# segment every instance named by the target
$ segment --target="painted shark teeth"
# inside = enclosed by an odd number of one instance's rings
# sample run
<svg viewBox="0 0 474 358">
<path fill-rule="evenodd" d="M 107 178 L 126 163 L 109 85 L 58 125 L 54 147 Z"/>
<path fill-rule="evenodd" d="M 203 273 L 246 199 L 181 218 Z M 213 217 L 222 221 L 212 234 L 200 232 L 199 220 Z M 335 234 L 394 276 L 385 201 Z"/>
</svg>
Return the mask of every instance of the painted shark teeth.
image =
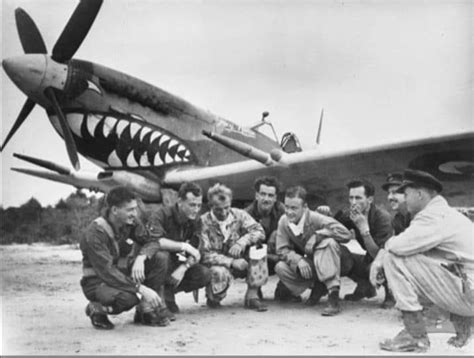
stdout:
<svg viewBox="0 0 474 358">
<path fill-rule="evenodd" d="M 96 129 L 98 124 L 100 123 L 101 119 L 94 115 L 90 115 L 87 120 L 87 129 L 90 135 L 90 136 L 94 137 L 95 129 Z"/>
<path fill-rule="evenodd" d="M 123 166 L 121 161 L 117 154 L 118 153 L 114 150 L 109 156 L 107 161 L 110 166 L 113 167 L 119 167 Z"/>
<path fill-rule="evenodd" d="M 74 134 L 82 139 L 81 126 L 84 119 L 84 114 L 78 113 L 71 113 L 66 116 L 69 126 Z"/>
<path fill-rule="evenodd" d="M 117 122 L 118 121 L 114 118 L 112 117 L 106 117 L 104 121 L 103 130 L 103 134 L 105 138 L 108 138 L 109 135 L 115 126 Z"/>
<path fill-rule="evenodd" d="M 110 113 L 104 115 L 98 114 L 68 113 L 66 116 L 68 124 L 76 137 L 82 138 L 84 147 L 97 148 L 103 148 L 104 152 L 99 155 L 96 151 L 83 154 L 96 160 L 100 160 L 115 168 L 121 167 L 138 168 L 157 167 L 177 163 L 190 162 L 192 153 L 180 139 L 164 133 L 160 130 L 149 127 L 143 119 L 137 115 L 131 116 L 134 120 L 113 117 Z M 52 116 L 53 121 L 57 119 Z"/>
<path fill-rule="evenodd" d="M 125 120 L 119 120 L 119 121 L 116 126 L 116 130 L 117 136 L 119 139 L 121 135 L 125 129 L 129 124 L 129 122 Z"/>
</svg>

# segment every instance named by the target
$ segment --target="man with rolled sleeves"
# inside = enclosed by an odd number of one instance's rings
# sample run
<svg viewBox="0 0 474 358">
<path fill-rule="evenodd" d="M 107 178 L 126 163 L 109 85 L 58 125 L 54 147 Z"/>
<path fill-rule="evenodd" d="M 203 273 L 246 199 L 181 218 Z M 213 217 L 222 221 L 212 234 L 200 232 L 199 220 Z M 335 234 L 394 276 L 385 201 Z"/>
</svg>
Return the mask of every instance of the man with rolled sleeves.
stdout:
<svg viewBox="0 0 474 358">
<path fill-rule="evenodd" d="M 410 225 L 406 230 L 390 239 L 379 253 L 371 269 L 371 283 L 379 285 L 386 276 L 396 300 L 396 307 L 401 310 L 405 328 L 395 338 L 386 340 L 380 343 L 381 348 L 389 351 L 404 352 L 408 351 L 421 352 L 427 351 L 430 345 L 422 313 L 421 298 L 449 312 L 457 335 L 448 339 L 448 344 L 458 347 L 464 347 L 471 335 L 471 324 L 474 313 L 474 253 L 472 240 L 473 225 L 470 220 L 449 205 L 440 194 L 443 185 L 433 176 L 423 171 L 405 170 L 403 184 L 397 189 L 404 194 L 408 211 L 413 216 Z"/>
<path fill-rule="evenodd" d="M 179 187 L 177 203 L 172 207 L 164 206 L 150 213 L 148 227 L 152 236 L 158 240 L 160 247 L 159 254 L 166 264 L 166 279 L 164 287 L 164 297 L 167 308 L 173 313 L 179 313 L 179 308 L 175 299 L 175 292 L 191 292 L 207 285 L 211 278 L 209 269 L 199 263 L 201 256 L 198 249 L 202 228 L 202 223 L 199 215 L 202 204 L 202 188 L 194 182 L 185 182 Z"/>
<path fill-rule="evenodd" d="M 369 281 L 370 266 L 379 251 L 393 234 L 390 214 L 382 207 L 375 205 L 374 200 L 375 189 L 372 183 L 366 180 L 358 179 L 354 179 L 347 184 L 350 207 L 343 211 L 339 211 L 334 217 L 350 230 L 354 231 L 356 239 L 362 248 L 366 251 L 365 255 L 356 254 L 351 252 L 343 245 L 340 258 L 343 262 L 343 266 L 350 269 L 342 273 L 358 283 L 354 292 L 345 296 L 344 299 L 351 301 L 358 301 L 365 297 L 370 298 L 376 296 L 376 291 Z M 388 287 L 385 284 L 386 298 L 390 298 Z"/>
<path fill-rule="evenodd" d="M 276 240 L 277 251 L 281 258 L 274 269 L 282 282 L 291 292 L 295 296 L 300 296 L 307 288 L 313 288 L 310 298 L 316 302 L 329 291 L 328 304 L 322 312 L 323 316 L 333 316 L 340 312 L 339 298 L 341 265 L 341 243 L 349 242 L 351 234 L 341 223 L 330 217 L 309 210 L 306 201 L 306 190 L 300 186 L 288 188 L 285 193 L 284 203 L 285 207 L 285 213 L 279 221 Z"/>
<path fill-rule="evenodd" d="M 83 257 L 83 276 L 81 280 L 81 285 L 86 298 L 90 300 L 86 308 L 86 314 L 90 317 L 93 327 L 100 329 L 113 329 L 114 325 L 109 320 L 107 315 L 120 313 L 138 305 L 135 322 L 155 326 L 165 326 L 169 324 L 170 315 L 162 304 L 162 300 L 158 294 L 163 284 L 165 272 L 165 267 L 163 262 L 157 254 L 160 245 L 151 238 L 137 217 L 137 201 L 134 194 L 128 189 L 124 187 L 116 187 L 110 191 L 105 200 L 107 207 L 104 215 L 94 220 L 87 228 L 81 240 L 80 245 Z"/>
</svg>

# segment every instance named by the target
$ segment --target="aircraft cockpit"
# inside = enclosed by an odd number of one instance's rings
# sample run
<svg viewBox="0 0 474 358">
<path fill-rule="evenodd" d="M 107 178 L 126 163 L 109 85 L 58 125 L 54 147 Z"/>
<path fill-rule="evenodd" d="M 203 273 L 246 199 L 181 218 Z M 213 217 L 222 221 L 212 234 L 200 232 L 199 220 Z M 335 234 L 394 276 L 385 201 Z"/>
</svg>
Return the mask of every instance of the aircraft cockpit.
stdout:
<svg viewBox="0 0 474 358">
<path fill-rule="evenodd" d="M 282 137 L 280 144 L 281 149 L 287 153 L 302 152 L 302 148 L 298 138 L 293 132 L 286 132 Z M 261 132 L 260 129 L 265 126 L 271 129 L 271 133 L 273 134 L 274 139 L 278 144 L 278 137 L 272 123 L 266 119 L 270 113 L 266 111 L 262 113 L 262 119 L 258 123 L 251 127 L 252 130 L 257 131 L 257 130 Z"/>
</svg>

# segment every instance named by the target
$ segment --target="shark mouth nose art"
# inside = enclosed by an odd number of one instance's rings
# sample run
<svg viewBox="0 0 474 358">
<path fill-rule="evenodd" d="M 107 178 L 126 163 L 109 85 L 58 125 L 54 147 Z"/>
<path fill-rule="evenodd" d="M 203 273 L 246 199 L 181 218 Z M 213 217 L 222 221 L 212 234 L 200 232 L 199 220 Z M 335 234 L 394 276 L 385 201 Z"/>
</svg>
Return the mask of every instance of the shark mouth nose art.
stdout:
<svg viewBox="0 0 474 358">
<path fill-rule="evenodd" d="M 144 122 L 133 120 L 129 118 L 118 118 L 109 114 L 100 115 L 89 113 L 74 113 L 66 114 L 67 122 L 71 129 L 80 152 L 85 155 L 108 165 L 113 168 L 143 168 L 190 162 L 191 158 L 191 153 L 187 146 L 178 138 L 148 125 Z M 56 118 L 52 117 L 55 123 Z"/>
</svg>

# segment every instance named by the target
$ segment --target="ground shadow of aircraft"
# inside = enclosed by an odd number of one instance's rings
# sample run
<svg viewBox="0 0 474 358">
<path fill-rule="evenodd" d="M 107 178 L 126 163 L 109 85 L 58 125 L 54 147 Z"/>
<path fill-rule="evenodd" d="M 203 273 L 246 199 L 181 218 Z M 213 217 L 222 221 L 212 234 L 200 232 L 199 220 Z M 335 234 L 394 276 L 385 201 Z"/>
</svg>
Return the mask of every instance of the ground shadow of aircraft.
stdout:
<svg viewBox="0 0 474 358">
<path fill-rule="evenodd" d="M 311 201 L 336 206 L 345 201 L 344 185 L 349 178 L 365 177 L 379 187 L 388 173 L 410 168 L 428 171 L 447 183 L 444 194 L 454 206 L 472 206 L 474 195 L 472 181 L 474 174 L 474 132 L 346 150 L 322 152 L 316 150 L 302 151 L 295 134 L 286 133 L 280 142 L 261 133 L 259 127 L 269 124 L 263 115 L 262 124 L 251 127 L 243 127 L 203 110 L 180 98 L 138 79 L 95 63 L 72 58 L 86 36 L 102 5 L 102 0 L 81 0 L 49 55 L 42 37 L 35 23 L 25 11 L 19 8 L 15 12 L 17 29 L 25 55 L 3 60 L 4 69 L 13 82 L 27 95 L 27 99 L 17 119 L 2 145 L 2 150 L 36 105 L 43 107 L 56 131 L 64 140 L 73 169 L 30 156 L 14 154 L 18 158 L 37 165 L 48 170 L 12 168 L 19 172 L 79 187 L 106 192 L 118 185 L 125 185 L 131 188 L 146 202 L 163 202 L 164 188 L 176 189 L 183 181 L 196 181 L 206 189 L 215 182 L 223 182 L 233 188 L 235 201 L 250 201 L 253 196 L 252 184 L 256 177 L 263 175 L 276 175 L 285 186 L 297 184 L 305 186 L 311 194 Z M 93 173 L 80 170 L 78 153 L 101 167 L 101 171 Z"/>
</svg>

